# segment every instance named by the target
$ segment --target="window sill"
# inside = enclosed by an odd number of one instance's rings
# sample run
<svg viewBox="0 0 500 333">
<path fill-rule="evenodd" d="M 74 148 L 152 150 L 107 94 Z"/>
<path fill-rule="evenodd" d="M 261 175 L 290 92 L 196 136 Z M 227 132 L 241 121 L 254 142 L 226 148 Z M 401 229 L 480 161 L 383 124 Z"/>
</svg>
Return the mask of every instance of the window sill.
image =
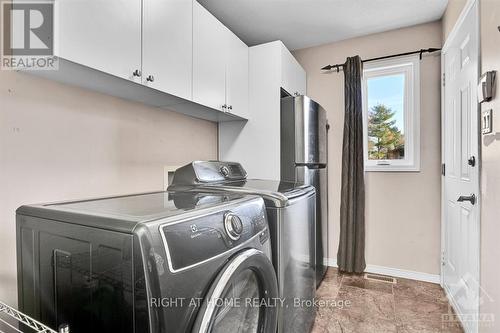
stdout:
<svg viewBox="0 0 500 333">
<path fill-rule="evenodd" d="M 409 166 L 397 165 L 372 165 L 366 166 L 365 164 L 365 172 L 420 172 L 420 166 L 408 165 Z"/>
</svg>

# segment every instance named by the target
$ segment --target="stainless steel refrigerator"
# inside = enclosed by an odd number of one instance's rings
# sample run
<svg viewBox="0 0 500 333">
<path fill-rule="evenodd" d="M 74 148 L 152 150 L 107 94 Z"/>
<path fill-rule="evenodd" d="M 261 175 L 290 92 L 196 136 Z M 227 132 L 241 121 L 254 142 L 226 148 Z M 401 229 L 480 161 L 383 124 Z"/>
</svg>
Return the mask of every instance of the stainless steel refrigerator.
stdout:
<svg viewBox="0 0 500 333">
<path fill-rule="evenodd" d="M 281 180 L 288 181 L 302 182 L 309 185 L 313 185 L 316 189 L 316 240 L 316 257 L 315 264 L 317 286 L 323 280 L 327 267 L 324 263 L 324 258 L 328 258 L 328 197 L 327 138 L 328 125 L 325 110 L 316 102 L 305 96 L 290 96 L 281 98 Z"/>
</svg>

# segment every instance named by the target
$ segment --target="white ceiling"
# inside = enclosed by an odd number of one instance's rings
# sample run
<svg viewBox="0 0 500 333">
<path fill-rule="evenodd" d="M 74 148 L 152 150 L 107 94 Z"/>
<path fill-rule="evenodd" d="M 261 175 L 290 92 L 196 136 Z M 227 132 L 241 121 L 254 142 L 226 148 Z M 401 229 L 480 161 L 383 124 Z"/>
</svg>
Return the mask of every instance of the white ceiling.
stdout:
<svg viewBox="0 0 500 333">
<path fill-rule="evenodd" d="M 197 0 L 250 46 L 280 39 L 292 50 L 323 44 L 355 37 L 433 21 L 441 19 L 449 0 Z"/>
</svg>

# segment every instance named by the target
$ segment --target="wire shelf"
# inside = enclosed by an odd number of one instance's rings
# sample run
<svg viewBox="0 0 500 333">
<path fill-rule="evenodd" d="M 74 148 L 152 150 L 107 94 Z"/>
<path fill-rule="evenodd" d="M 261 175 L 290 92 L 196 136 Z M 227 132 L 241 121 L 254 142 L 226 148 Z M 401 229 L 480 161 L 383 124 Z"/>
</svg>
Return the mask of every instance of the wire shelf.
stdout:
<svg viewBox="0 0 500 333">
<path fill-rule="evenodd" d="M 69 327 L 65 325 L 60 328 L 58 332 L 17 310 L 0 301 L 0 332 L 5 333 L 13 332 L 20 333 L 25 333 L 24 327 L 29 328 L 29 332 L 44 333 L 69 333 Z M 6 332 L 3 330 L 7 330 Z"/>
</svg>

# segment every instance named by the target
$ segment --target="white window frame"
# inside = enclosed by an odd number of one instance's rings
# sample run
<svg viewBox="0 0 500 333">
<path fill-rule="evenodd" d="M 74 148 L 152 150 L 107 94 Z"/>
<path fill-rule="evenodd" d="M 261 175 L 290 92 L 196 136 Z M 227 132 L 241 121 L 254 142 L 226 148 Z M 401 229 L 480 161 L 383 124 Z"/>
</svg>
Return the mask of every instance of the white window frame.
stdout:
<svg viewBox="0 0 500 333">
<path fill-rule="evenodd" d="M 365 171 L 376 172 L 416 172 L 420 171 L 420 59 L 418 55 L 370 62 L 364 64 L 362 84 L 363 94 L 364 152 Z M 405 74 L 404 124 L 405 128 L 405 158 L 400 160 L 368 160 L 368 101 L 367 80 L 371 78 L 399 74 Z"/>
</svg>

